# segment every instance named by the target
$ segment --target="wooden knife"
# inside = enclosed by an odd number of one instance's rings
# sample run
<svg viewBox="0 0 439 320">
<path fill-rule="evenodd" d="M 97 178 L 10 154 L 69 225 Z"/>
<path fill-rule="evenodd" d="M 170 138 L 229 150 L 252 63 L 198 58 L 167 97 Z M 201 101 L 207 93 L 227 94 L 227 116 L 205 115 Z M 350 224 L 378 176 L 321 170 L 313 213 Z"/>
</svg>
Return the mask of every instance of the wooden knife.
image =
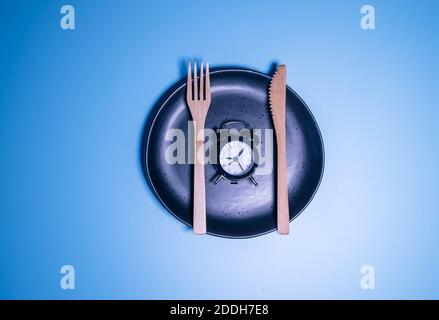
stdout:
<svg viewBox="0 0 439 320">
<path fill-rule="evenodd" d="M 279 234 L 285 235 L 289 234 L 289 214 L 288 193 L 287 176 L 286 153 L 286 79 L 286 65 L 280 65 L 274 75 L 271 81 L 269 91 L 269 96 L 270 108 L 276 134 L 277 148 L 277 229 Z"/>
</svg>

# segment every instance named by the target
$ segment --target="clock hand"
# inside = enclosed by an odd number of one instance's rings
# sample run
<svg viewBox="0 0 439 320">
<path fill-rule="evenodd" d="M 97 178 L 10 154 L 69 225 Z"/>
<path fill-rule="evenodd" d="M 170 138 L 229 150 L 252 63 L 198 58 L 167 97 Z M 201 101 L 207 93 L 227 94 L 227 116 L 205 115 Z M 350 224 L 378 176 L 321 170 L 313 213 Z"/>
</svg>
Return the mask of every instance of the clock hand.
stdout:
<svg viewBox="0 0 439 320">
<path fill-rule="evenodd" d="M 238 157 L 240 157 L 244 150 L 244 148 L 239 152 Z"/>
<path fill-rule="evenodd" d="M 242 166 L 240 162 L 238 157 L 234 157 L 236 158 L 230 158 L 233 160 L 229 162 L 228 165 L 230 165 L 234 162 L 236 162 L 234 161 L 238 162 L 239 166 L 244 170 L 245 170 Z"/>
</svg>

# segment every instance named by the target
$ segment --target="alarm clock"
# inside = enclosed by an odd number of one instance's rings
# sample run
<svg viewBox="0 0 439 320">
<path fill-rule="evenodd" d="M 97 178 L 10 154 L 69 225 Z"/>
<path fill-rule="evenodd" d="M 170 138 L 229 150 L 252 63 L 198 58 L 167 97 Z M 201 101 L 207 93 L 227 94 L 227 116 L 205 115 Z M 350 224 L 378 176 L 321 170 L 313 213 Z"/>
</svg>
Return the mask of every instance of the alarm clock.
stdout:
<svg viewBox="0 0 439 320">
<path fill-rule="evenodd" d="M 237 120 L 223 122 L 220 128 L 216 130 L 218 143 L 216 164 L 217 172 L 213 180 L 214 184 L 216 184 L 222 179 L 224 179 L 232 184 L 237 184 L 240 180 L 249 179 L 256 187 L 258 184 L 253 176 L 253 175 L 257 166 L 257 155 L 254 149 L 254 144 L 255 144 L 253 132 L 249 124 L 243 121 Z M 241 136 L 237 133 L 243 129 L 247 129 L 249 134 Z"/>
</svg>

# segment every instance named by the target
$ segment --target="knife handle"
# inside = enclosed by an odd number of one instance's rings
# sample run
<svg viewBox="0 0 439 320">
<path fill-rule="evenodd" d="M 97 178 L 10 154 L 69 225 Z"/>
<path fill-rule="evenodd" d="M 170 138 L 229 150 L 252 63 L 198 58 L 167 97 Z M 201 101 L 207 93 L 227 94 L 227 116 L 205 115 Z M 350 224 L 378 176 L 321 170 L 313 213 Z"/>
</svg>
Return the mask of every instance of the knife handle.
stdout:
<svg viewBox="0 0 439 320">
<path fill-rule="evenodd" d="M 285 126 L 283 130 L 279 130 L 276 135 L 277 139 L 277 206 L 277 225 L 278 233 L 284 235 L 289 234 L 289 212 L 288 193 L 287 174 L 286 151 L 286 137 Z"/>
<path fill-rule="evenodd" d="M 204 159 L 204 155 L 202 151 L 200 156 L 203 162 L 200 162 L 197 157 L 198 150 L 204 147 L 204 141 L 197 141 L 197 134 L 195 134 L 194 153 L 194 163 L 193 198 L 193 229 L 195 234 L 206 234 L 206 206 L 205 183 Z"/>
</svg>

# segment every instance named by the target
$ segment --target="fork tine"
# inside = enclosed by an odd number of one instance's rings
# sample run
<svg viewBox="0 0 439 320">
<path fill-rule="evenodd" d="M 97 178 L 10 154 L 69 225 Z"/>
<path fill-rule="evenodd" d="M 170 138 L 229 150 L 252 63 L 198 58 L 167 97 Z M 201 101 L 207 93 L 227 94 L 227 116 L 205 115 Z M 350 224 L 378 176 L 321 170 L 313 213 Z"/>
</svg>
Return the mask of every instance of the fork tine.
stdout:
<svg viewBox="0 0 439 320">
<path fill-rule="evenodd" d="M 194 100 L 198 100 L 198 87 L 197 70 L 197 64 L 195 61 L 194 66 Z"/>
<path fill-rule="evenodd" d="M 188 67 L 187 84 L 187 97 L 186 97 L 188 101 L 192 101 L 193 100 L 192 93 L 192 77 L 191 72 L 192 74 L 191 68 L 191 64 L 189 61 Z"/>
<path fill-rule="evenodd" d="M 205 83 L 205 89 L 206 93 L 205 95 L 205 99 L 210 101 L 211 97 L 210 88 L 210 77 L 209 68 L 209 64 L 210 63 L 206 62 L 206 66 Z"/>
<path fill-rule="evenodd" d="M 199 92 L 200 100 L 204 100 L 204 82 L 203 71 L 204 65 L 203 67 L 203 62 L 201 62 L 200 73 L 200 90 Z"/>
</svg>

